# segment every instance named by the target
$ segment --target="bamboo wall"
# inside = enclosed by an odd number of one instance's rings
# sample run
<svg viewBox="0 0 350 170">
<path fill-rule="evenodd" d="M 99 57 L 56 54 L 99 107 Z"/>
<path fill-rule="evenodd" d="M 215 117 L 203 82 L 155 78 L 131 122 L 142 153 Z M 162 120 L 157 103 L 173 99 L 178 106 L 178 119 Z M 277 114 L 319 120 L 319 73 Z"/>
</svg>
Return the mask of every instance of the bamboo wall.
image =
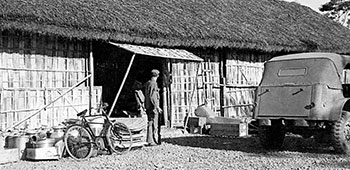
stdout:
<svg viewBox="0 0 350 170">
<path fill-rule="evenodd" d="M 189 62 L 181 61 L 175 62 L 171 64 L 172 81 L 171 88 L 171 126 L 184 126 L 184 123 L 186 115 L 194 116 L 194 111 L 199 105 L 203 104 L 208 100 L 208 106 L 214 110 L 219 116 L 220 106 L 220 89 L 218 88 L 219 80 L 219 61 L 218 55 L 210 59 L 211 55 L 201 54 L 201 57 L 207 58 L 207 62 Z"/>
<path fill-rule="evenodd" d="M 197 72 L 198 68 L 198 64 L 193 62 L 194 63 L 188 62 L 184 63 L 182 62 L 172 63 L 172 73 L 171 96 L 171 126 L 182 126 L 185 116 L 198 105 L 198 101 L 199 95 L 197 90 L 196 79 Z"/>
<path fill-rule="evenodd" d="M 223 97 L 223 106 L 224 117 L 242 118 L 250 117 L 252 114 L 253 105 L 255 96 L 255 88 L 259 83 L 261 79 L 263 70 L 263 63 L 271 58 L 273 56 L 267 54 L 245 53 L 242 52 L 238 53 L 233 51 L 226 53 L 226 59 L 224 67 L 225 73 L 223 73 L 224 83 L 220 85 L 220 58 L 218 52 L 200 52 L 195 53 L 206 61 L 201 63 L 179 61 L 171 64 L 172 75 L 171 94 L 171 122 L 172 126 L 184 126 L 185 115 L 194 116 L 194 111 L 199 105 L 204 104 L 207 99 L 207 106 L 211 108 L 218 116 L 221 116 L 220 109 L 220 98 Z M 220 96 L 220 86 L 223 91 L 224 96 Z"/>
<path fill-rule="evenodd" d="M 219 87 L 220 81 L 220 70 L 219 65 L 220 61 L 218 53 L 199 53 L 198 55 L 206 61 L 202 62 L 199 69 L 198 80 L 197 84 L 198 88 L 198 91 L 200 95 L 198 99 L 198 104 L 197 106 L 202 104 L 207 103 L 207 106 L 211 108 L 219 117 L 220 113 L 220 85 Z"/>
<path fill-rule="evenodd" d="M 89 52 L 88 43 L 80 41 L 67 40 L 54 37 L 34 35 L 17 32 L 8 32 L 4 31 L 0 33 L 0 128 L 3 129 L 31 114 L 37 109 L 51 101 L 61 93 L 84 78 L 87 74 Z M 28 126 L 31 128 L 36 128 L 43 125 L 52 126 L 56 125 L 67 118 L 75 117 L 76 113 L 71 105 L 75 106 L 78 111 L 88 107 L 89 92 L 86 84 L 82 84 L 71 92 L 40 113 L 24 123 L 20 126 Z M 99 97 L 102 89 L 97 86 L 93 94 L 94 102 L 99 101 Z"/>
<path fill-rule="evenodd" d="M 252 113 L 253 105 L 255 97 L 255 86 L 258 86 L 262 77 L 264 67 L 263 63 L 271 58 L 272 56 L 267 54 L 245 53 L 241 53 L 231 52 L 227 54 L 226 65 L 226 81 L 224 89 L 224 117 L 240 118 L 243 119 L 247 117 L 251 117 Z"/>
</svg>

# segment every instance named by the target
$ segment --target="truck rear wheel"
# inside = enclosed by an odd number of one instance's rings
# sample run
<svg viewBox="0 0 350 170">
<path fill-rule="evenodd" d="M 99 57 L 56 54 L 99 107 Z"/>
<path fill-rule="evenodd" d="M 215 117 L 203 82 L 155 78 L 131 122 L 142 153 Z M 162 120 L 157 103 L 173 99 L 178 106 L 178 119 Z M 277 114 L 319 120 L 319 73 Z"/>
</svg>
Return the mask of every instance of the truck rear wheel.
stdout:
<svg viewBox="0 0 350 170">
<path fill-rule="evenodd" d="M 350 112 L 344 111 L 342 111 L 341 115 L 338 121 L 337 121 L 333 124 L 332 131 L 333 142 L 333 146 L 336 152 L 344 154 L 350 154 Z"/>
<path fill-rule="evenodd" d="M 282 148 L 283 143 L 285 136 L 285 131 L 282 126 L 279 122 L 271 122 L 272 125 L 270 126 L 265 126 L 263 125 L 258 127 L 258 134 L 260 141 L 261 145 L 266 149 L 273 150 L 278 150 Z"/>
</svg>

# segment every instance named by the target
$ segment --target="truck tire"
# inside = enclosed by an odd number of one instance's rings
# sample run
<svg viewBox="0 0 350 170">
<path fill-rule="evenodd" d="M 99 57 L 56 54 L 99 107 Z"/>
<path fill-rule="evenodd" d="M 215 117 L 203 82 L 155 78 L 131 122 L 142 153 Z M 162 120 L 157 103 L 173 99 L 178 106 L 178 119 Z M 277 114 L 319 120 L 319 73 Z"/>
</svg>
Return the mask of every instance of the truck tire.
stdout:
<svg viewBox="0 0 350 170">
<path fill-rule="evenodd" d="M 285 130 L 280 126 L 259 126 L 258 131 L 258 135 L 260 142 L 260 143 L 265 149 L 272 150 L 280 150 L 282 147 L 285 136 Z"/>
<path fill-rule="evenodd" d="M 346 111 L 342 111 L 340 118 L 333 124 L 332 129 L 333 146 L 335 150 L 337 153 L 346 154 L 350 154 L 350 112 Z"/>
</svg>

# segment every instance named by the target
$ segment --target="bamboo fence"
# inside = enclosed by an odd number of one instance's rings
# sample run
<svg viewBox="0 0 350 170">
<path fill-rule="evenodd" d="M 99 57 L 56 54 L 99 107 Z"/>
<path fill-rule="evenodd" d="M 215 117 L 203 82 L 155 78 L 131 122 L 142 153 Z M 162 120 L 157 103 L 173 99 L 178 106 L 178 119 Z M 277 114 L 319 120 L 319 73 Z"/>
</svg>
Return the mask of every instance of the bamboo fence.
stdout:
<svg viewBox="0 0 350 170">
<path fill-rule="evenodd" d="M 178 62 L 172 63 L 172 73 L 171 96 L 171 126 L 184 126 L 185 116 L 194 116 L 194 111 L 199 105 L 204 104 L 207 99 L 209 107 L 211 107 L 219 116 L 220 100 L 220 89 L 214 86 L 219 83 L 219 63 L 214 60 L 214 62 L 204 62 L 200 63 L 196 62 Z"/>
<path fill-rule="evenodd" d="M 0 124 L 0 128 L 3 129 L 16 122 L 21 120 L 29 114 L 56 97 L 60 95 L 59 93 L 67 89 L 86 77 L 87 73 L 89 53 L 89 44 L 82 41 L 67 40 L 54 37 L 3 31 L 0 35 Z M 76 112 L 73 108 L 73 106 L 78 110 L 88 107 L 89 99 L 89 90 L 86 83 L 80 86 L 26 122 L 23 126 L 27 126 L 31 128 L 36 128 L 43 125 L 52 126 L 59 124 L 65 119 L 75 117 Z M 102 87 L 95 87 L 93 94 L 93 103 L 99 102 L 102 91 Z"/>
<path fill-rule="evenodd" d="M 241 54 L 234 53 L 230 53 L 227 58 L 226 63 L 226 82 L 224 88 L 224 117 L 238 118 L 242 119 L 247 117 L 251 117 L 255 98 L 255 88 L 260 82 L 262 77 L 263 69 L 263 63 L 271 58 L 271 56 L 251 53 L 239 53 Z"/>
<path fill-rule="evenodd" d="M 198 95 L 196 90 L 196 83 L 195 85 L 197 70 L 197 65 L 195 62 L 191 62 L 185 63 L 180 62 L 172 64 L 172 73 L 171 96 L 171 111 L 172 109 L 171 118 L 171 126 L 183 126 L 185 116 L 187 115 L 190 109 L 194 109 L 197 105 L 197 101 Z"/>
<path fill-rule="evenodd" d="M 186 115 L 194 116 L 194 111 L 199 105 L 204 104 L 207 100 L 207 106 L 210 107 L 219 117 L 221 107 L 224 109 L 224 117 L 239 118 L 251 117 L 255 94 L 255 88 L 259 83 L 261 79 L 263 70 L 263 63 L 272 57 L 268 55 L 245 53 L 238 53 L 231 52 L 226 57 L 225 80 L 224 84 L 220 84 L 220 66 L 219 55 L 216 53 L 199 54 L 206 61 L 199 64 L 194 62 L 178 62 L 172 63 L 171 105 L 172 114 L 171 115 L 172 126 L 184 126 L 184 123 Z M 224 86 L 222 88 L 224 96 L 220 96 L 220 86 Z M 220 97 L 224 98 L 224 102 L 220 107 Z"/>
</svg>

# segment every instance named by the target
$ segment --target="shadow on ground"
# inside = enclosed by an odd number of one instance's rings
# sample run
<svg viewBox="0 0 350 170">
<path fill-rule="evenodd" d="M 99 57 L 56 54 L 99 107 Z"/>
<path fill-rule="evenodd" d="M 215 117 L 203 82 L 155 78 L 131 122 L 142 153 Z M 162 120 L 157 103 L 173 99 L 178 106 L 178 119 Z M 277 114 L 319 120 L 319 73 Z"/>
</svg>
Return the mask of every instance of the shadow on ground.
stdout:
<svg viewBox="0 0 350 170">
<path fill-rule="evenodd" d="M 252 135 L 247 137 L 236 138 L 222 137 L 218 137 L 207 135 L 198 135 L 194 136 L 190 135 L 188 136 L 174 137 L 170 138 L 166 138 L 162 139 L 163 142 L 170 143 L 176 145 L 205 148 L 215 149 L 222 150 L 229 150 L 240 151 L 250 153 L 265 153 L 270 151 L 262 148 L 260 144 L 259 139 L 256 135 Z M 330 144 L 320 144 L 315 142 L 313 138 L 306 138 L 306 139 L 296 135 L 287 135 L 284 141 L 283 148 L 279 151 L 285 151 L 307 153 L 334 154 L 335 154 L 333 149 Z"/>
<path fill-rule="evenodd" d="M 217 137 L 206 135 L 203 135 L 199 136 L 188 136 L 180 137 L 168 138 L 162 139 L 162 141 L 176 145 L 195 147 L 206 148 L 222 150 L 234 150 L 238 151 L 249 152 L 253 150 L 256 152 L 263 151 L 260 147 L 258 142 L 258 138 L 254 137 L 236 138 L 221 137 Z"/>
</svg>

